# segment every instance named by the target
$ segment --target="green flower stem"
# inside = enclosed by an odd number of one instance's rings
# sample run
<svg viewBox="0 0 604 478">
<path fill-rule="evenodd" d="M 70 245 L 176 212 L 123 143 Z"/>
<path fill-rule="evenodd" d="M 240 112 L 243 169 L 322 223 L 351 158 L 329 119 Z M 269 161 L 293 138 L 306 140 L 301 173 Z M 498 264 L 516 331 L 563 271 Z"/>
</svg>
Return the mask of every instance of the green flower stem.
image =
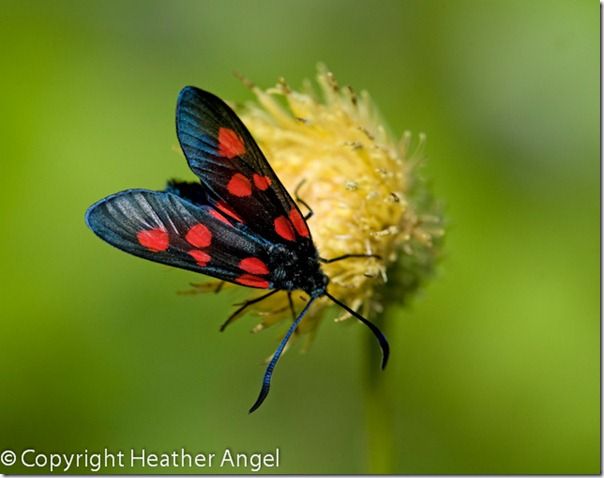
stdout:
<svg viewBox="0 0 604 478">
<path fill-rule="evenodd" d="M 375 341 L 375 337 L 371 334 L 366 334 L 365 347 L 365 388 L 367 471 L 370 474 L 389 474 L 394 472 L 394 450 L 392 404 L 388 395 L 383 373 L 379 368 L 381 361 L 381 352 Z M 384 314 L 380 314 L 374 322 L 385 334 L 385 325 Z"/>
</svg>

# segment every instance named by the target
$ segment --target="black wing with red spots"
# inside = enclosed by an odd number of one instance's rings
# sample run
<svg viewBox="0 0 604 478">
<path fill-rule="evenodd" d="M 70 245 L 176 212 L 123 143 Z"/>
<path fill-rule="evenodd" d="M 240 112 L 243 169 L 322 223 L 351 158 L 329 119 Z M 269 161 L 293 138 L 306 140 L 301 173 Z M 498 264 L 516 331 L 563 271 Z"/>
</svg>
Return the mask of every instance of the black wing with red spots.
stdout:
<svg viewBox="0 0 604 478">
<path fill-rule="evenodd" d="M 267 396 L 274 368 L 289 339 L 315 300 L 324 295 L 367 325 L 377 337 L 383 350 L 383 366 L 385 366 L 389 349 L 385 338 L 374 325 L 327 292 L 328 278 L 321 270 L 317 251 L 312 241 L 308 227 L 298 208 L 273 171 L 249 132 L 233 111 L 218 97 L 194 87 L 185 87 L 179 95 L 176 117 L 178 138 L 191 168 L 202 183 L 169 182 L 166 191 L 128 190 L 106 197 L 89 208 L 86 214 L 87 225 L 102 239 L 123 251 L 153 261 L 189 270 L 250 287 L 291 291 L 301 289 L 311 297 L 299 313 L 277 348 L 266 370 L 260 395 L 250 410 L 255 411 Z M 332 260 L 340 260 L 350 256 L 343 256 Z M 261 299 L 245 303 L 249 305 Z"/>
<path fill-rule="evenodd" d="M 286 244 L 294 242 L 310 253 L 315 250 L 308 227 L 297 206 L 272 169 L 250 133 L 234 112 L 224 101 L 212 94 L 189 85 L 180 92 L 177 105 L 176 120 L 178 138 L 190 167 L 210 194 L 210 200 L 220 209 L 226 208 L 248 226 L 251 230 L 273 242 Z"/>
<path fill-rule="evenodd" d="M 171 183 L 167 191 L 159 192 L 144 190 L 127 190 L 108 197 L 90 207 L 86 215 L 86 220 L 91 229 L 101 238 L 116 247 L 131 254 L 153 261 L 201 273 L 227 281 L 247 286 L 266 289 L 275 287 L 269 268 L 270 257 L 268 253 L 269 244 L 230 217 L 208 204 L 200 204 L 204 194 L 201 186 L 184 183 Z"/>
</svg>

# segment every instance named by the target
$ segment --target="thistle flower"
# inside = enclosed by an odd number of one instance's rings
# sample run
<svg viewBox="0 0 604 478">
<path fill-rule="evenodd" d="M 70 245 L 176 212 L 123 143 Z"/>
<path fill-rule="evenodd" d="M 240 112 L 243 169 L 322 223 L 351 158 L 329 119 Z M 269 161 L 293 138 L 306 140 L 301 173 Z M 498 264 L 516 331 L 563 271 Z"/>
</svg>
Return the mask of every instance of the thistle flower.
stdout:
<svg viewBox="0 0 604 478">
<path fill-rule="evenodd" d="M 439 245 L 443 232 L 440 215 L 418 171 L 422 158 L 424 139 L 421 135 L 415 149 L 411 152 L 411 135 L 407 132 L 396 142 L 384 126 L 368 93 L 364 91 L 357 95 L 350 86 L 341 87 L 325 66 L 319 64 L 317 78 L 320 93 L 316 92 L 311 82 L 306 81 L 302 92 L 292 90 L 282 78 L 273 88 L 262 90 L 245 78 L 241 79 L 256 95 L 258 103 L 249 103 L 236 109 L 285 187 L 312 208 L 313 217 L 307 222 L 320 255 L 327 259 L 348 254 L 372 254 L 382 258 L 358 258 L 321 265 L 330 280 L 329 291 L 367 318 L 383 312 L 385 302 L 405 302 L 433 271 L 439 252 Z M 288 295 L 284 292 L 269 297 L 230 317 L 227 324 L 250 312 L 262 318 L 252 331 L 257 332 L 282 321 L 291 322 L 292 316 Z M 307 338 L 305 350 L 312 341 L 321 320 L 334 304 L 324 297 L 317 299 L 295 333 Z M 292 295 L 294 309 L 299 312 L 309 299 L 302 293 Z M 196 285 L 194 292 L 215 290 L 217 281 Z M 336 317 L 336 321 L 344 321 L 352 316 L 346 312 Z M 264 294 L 249 289 L 249 300 Z"/>
<path fill-rule="evenodd" d="M 364 91 L 357 95 L 350 87 L 340 87 L 332 74 L 323 66 L 319 66 L 317 78 L 320 94 L 307 81 L 302 92 L 294 91 L 281 79 L 275 87 L 263 90 L 244 79 L 256 96 L 258 103 L 250 103 L 238 109 L 238 113 L 257 141 L 271 165 L 290 193 L 296 191 L 299 197 L 312 208 L 315 215 L 307 222 L 321 257 L 329 258 L 350 254 L 374 254 L 382 258 L 356 258 L 323 265 L 324 272 L 330 277 L 330 292 L 369 319 L 383 311 L 383 300 L 391 300 L 393 296 L 405 300 L 431 271 L 438 252 L 435 242 L 443 233 L 440 218 L 418 173 L 424 139 L 421 137 L 414 151 L 410 151 L 411 135 L 407 132 L 400 141 L 395 141 L 384 126 L 368 93 Z M 246 309 L 260 316 L 262 320 L 252 331 L 258 331 L 284 320 L 292 321 L 287 293 L 275 295 Z M 332 304 L 327 298 L 320 298 L 297 329 L 298 335 L 307 334 L 310 342 L 321 320 Z M 294 307 L 299 312 L 307 299 L 303 294 L 294 294 Z M 335 320 L 345 320 L 351 316 L 347 313 L 338 316 Z"/>
</svg>

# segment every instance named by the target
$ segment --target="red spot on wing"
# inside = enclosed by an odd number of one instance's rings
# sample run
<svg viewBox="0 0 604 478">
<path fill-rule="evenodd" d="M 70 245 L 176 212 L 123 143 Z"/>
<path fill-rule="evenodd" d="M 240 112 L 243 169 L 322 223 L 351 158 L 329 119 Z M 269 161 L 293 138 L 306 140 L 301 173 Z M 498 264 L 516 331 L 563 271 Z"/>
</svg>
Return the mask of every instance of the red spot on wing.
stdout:
<svg viewBox="0 0 604 478">
<path fill-rule="evenodd" d="M 203 267 L 207 265 L 211 259 L 211 256 L 205 252 L 200 250 L 194 249 L 187 252 L 196 261 L 198 265 Z"/>
<path fill-rule="evenodd" d="M 296 208 L 292 208 L 289 214 L 289 218 L 295 229 L 300 236 L 309 238 L 310 234 L 308 227 L 304 219 Z"/>
<path fill-rule="evenodd" d="M 230 217 L 238 221 L 243 223 L 244 222 L 242 218 L 238 215 L 226 204 L 222 202 L 218 202 L 217 204 L 216 202 L 216 208 Z"/>
<path fill-rule="evenodd" d="M 263 191 L 268 189 L 272 183 L 270 177 L 266 176 L 262 176 L 257 174 L 253 174 L 253 179 L 255 186 L 259 189 Z"/>
<path fill-rule="evenodd" d="M 138 231 L 137 236 L 138 242 L 144 247 L 152 252 L 158 252 L 165 251 L 169 246 L 169 238 L 168 233 L 164 229 L 158 228 L 153 229 Z"/>
<path fill-rule="evenodd" d="M 246 272 L 248 272 L 252 274 L 265 275 L 269 273 L 269 269 L 263 261 L 255 257 L 250 257 L 244 259 L 239 262 L 239 268 Z"/>
<path fill-rule="evenodd" d="M 234 131 L 232 129 L 221 127 L 218 132 L 218 155 L 231 159 L 235 157 L 243 155 L 245 152 L 245 146 L 240 136 Z"/>
<path fill-rule="evenodd" d="M 251 195 L 252 193 L 251 183 L 250 180 L 240 173 L 235 173 L 230 180 L 227 185 L 227 189 L 229 193 L 235 196 L 240 197 L 246 197 Z"/>
<path fill-rule="evenodd" d="M 212 233 L 205 225 L 201 224 L 196 224 L 190 228 L 185 237 L 186 241 L 192 245 L 201 248 L 206 247 L 210 245 L 212 240 Z"/>
<path fill-rule="evenodd" d="M 217 211 L 213 209 L 209 212 L 210 215 L 228 225 L 232 225 L 231 222 L 220 213 Z"/>
<path fill-rule="evenodd" d="M 276 233 L 283 238 L 290 241 L 295 241 L 295 236 L 294 231 L 290 222 L 288 218 L 284 216 L 278 216 L 274 221 L 274 225 Z"/>
<path fill-rule="evenodd" d="M 265 289 L 269 287 L 270 283 L 264 279 L 251 274 L 243 274 L 235 279 L 236 282 L 243 285 L 251 287 L 261 288 L 265 288 Z"/>
</svg>

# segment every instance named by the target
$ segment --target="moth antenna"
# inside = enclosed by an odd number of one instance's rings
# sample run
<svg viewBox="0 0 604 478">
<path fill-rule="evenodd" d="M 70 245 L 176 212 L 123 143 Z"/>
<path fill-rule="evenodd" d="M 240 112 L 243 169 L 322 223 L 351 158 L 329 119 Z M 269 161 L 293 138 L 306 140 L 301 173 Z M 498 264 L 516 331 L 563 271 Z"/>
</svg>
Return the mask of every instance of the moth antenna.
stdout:
<svg viewBox="0 0 604 478">
<path fill-rule="evenodd" d="M 259 395 L 256 401 L 249 410 L 249 414 L 253 412 L 263 403 L 269 393 L 272 375 L 274 369 L 288 341 L 309 309 L 315 298 L 311 298 L 311 300 L 306 304 L 304 308 L 290 327 L 280 343 L 266 369 L 261 390 Z"/>
<path fill-rule="evenodd" d="M 377 326 L 349 307 L 345 304 L 326 292 L 325 295 L 336 304 L 341 307 L 368 327 L 373 333 L 378 341 L 382 351 L 382 361 L 381 368 L 385 369 L 389 357 L 390 349 L 388 342 L 386 338 Z"/>
</svg>

